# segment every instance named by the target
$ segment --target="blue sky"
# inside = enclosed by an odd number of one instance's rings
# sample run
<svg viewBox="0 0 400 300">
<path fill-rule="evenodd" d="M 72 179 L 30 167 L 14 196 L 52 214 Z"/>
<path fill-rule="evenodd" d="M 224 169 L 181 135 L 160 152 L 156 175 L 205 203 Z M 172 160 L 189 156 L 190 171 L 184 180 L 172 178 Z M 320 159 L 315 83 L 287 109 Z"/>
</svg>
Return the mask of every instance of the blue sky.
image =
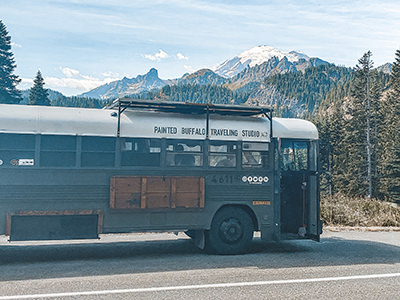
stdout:
<svg viewBox="0 0 400 300">
<path fill-rule="evenodd" d="M 217 65 L 243 51 L 258 45 L 268 45 L 283 51 L 298 50 L 312 57 L 318 57 L 338 65 L 354 66 L 366 50 L 372 50 L 375 67 L 393 61 L 395 51 L 400 48 L 400 1 L 297 1 L 247 1 L 143 0 L 42 0 L 38 1 L 16 0 L 0 0 L 0 18 L 7 27 L 12 39 L 17 68 L 15 72 L 23 81 L 19 88 L 27 88 L 39 68 L 43 74 L 47 87 L 58 90 L 67 95 L 75 95 L 110 81 L 146 73 L 154 66 L 162 79 L 181 77 L 185 73 Z"/>
</svg>

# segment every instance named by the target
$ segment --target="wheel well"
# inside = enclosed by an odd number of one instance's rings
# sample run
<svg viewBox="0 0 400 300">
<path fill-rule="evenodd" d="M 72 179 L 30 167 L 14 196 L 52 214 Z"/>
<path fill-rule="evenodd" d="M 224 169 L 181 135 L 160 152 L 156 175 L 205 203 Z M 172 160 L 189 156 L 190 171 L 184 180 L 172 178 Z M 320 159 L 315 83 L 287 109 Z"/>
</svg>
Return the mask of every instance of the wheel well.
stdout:
<svg viewBox="0 0 400 300">
<path fill-rule="evenodd" d="M 246 212 L 251 218 L 254 226 L 254 230 L 257 230 L 258 228 L 258 222 L 256 216 L 254 212 L 251 208 L 246 205 L 242 205 L 238 204 L 239 205 L 226 204 L 228 205 L 221 206 L 216 213 L 221 210 L 228 207 L 234 207 L 239 208 Z"/>
</svg>

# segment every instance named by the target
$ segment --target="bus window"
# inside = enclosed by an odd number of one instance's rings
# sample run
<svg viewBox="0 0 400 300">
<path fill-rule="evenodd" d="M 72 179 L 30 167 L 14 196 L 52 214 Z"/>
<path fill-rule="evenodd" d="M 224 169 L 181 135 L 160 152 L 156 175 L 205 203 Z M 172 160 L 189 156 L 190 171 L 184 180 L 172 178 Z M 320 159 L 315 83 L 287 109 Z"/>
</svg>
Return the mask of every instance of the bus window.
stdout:
<svg viewBox="0 0 400 300">
<path fill-rule="evenodd" d="M 287 170 L 294 171 L 307 170 L 308 166 L 308 149 L 307 142 L 299 141 L 282 141 L 281 147 L 282 159 L 282 165 L 281 163 L 282 170 L 289 171 Z"/>
<path fill-rule="evenodd" d="M 305 142 L 294 142 L 295 158 L 297 159 L 295 160 L 296 166 L 296 170 L 307 170 L 308 168 L 308 150 L 307 143 Z"/>
<path fill-rule="evenodd" d="M 9 166 L 31 166 L 35 165 L 35 135 L 23 134 L 0 134 L 0 165 Z"/>
<path fill-rule="evenodd" d="M 48 135 L 41 135 L 40 158 L 40 166 L 45 167 L 74 167 L 76 164 L 76 136 Z"/>
<path fill-rule="evenodd" d="M 121 140 L 121 166 L 160 166 L 161 146 L 161 141 L 154 139 L 143 139 L 125 138 Z"/>
<path fill-rule="evenodd" d="M 318 171 L 318 164 L 317 160 L 318 154 L 317 142 L 313 141 L 310 143 L 309 158 L 309 169 L 312 171 Z"/>
<path fill-rule="evenodd" d="M 81 163 L 82 167 L 113 167 L 115 162 L 115 138 L 109 137 L 101 137 L 83 136 L 82 139 L 82 150 Z"/>
<path fill-rule="evenodd" d="M 242 149 L 242 167 L 245 168 L 259 168 L 264 167 L 264 168 L 268 167 L 268 154 L 269 144 L 265 143 L 255 143 L 243 142 Z"/>
<path fill-rule="evenodd" d="M 186 166 L 191 167 L 189 166 L 199 167 L 203 166 L 203 141 L 192 141 L 186 140 L 188 141 L 167 141 L 166 150 L 167 151 L 166 162 L 167 166 Z"/>
<path fill-rule="evenodd" d="M 237 148 L 236 143 L 232 142 L 210 141 L 209 147 L 208 164 L 211 167 L 222 167 L 220 168 L 227 167 L 236 167 L 236 152 Z"/>
</svg>

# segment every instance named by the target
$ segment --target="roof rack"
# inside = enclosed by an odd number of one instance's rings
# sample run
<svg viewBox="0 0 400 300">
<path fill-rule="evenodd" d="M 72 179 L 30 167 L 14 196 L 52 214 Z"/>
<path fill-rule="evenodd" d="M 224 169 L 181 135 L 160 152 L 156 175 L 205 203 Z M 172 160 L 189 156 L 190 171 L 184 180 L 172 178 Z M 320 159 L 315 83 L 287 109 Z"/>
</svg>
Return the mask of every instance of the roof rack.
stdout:
<svg viewBox="0 0 400 300">
<path fill-rule="evenodd" d="M 120 132 L 120 116 L 126 109 L 133 110 L 150 110 L 164 112 L 171 112 L 185 114 L 205 114 L 207 119 L 207 132 L 208 134 L 209 118 L 210 113 L 211 114 L 238 116 L 252 116 L 263 115 L 272 121 L 272 108 L 264 106 L 225 105 L 213 104 L 178 102 L 166 101 L 148 100 L 124 98 L 117 98 L 107 109 L 118 109 L 118 137 Z"/>
<path fill-rule="evenodd" d="M 262 114 L 266 115 L 272 112 L 272 108 L 263 106 L 259 107 L 255 106 L 233 105 L 208 104 L 198 103 L 177 102 L 167 101 L 146 100 L 123 98 L 117 98 L 109 108 L 113 108 L 120 107 L 122 112 L 127 109 L 148 110 L 152 110 L 166 112 L 173 112 L 185 114 L 201 114 L 210 113 L 224 115 L 249 116 L 253 116 Z"/>
</svg>

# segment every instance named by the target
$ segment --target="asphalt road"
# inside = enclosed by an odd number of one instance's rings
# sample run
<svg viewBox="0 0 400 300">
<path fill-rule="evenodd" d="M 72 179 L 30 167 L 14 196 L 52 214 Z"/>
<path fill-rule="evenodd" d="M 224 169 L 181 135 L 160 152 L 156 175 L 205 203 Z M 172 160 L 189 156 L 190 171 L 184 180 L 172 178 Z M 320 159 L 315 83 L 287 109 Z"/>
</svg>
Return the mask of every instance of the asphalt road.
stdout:
<svg viewBox="0 0 400 300">
<path fill-rule="evenodd" d="M 250 254 L 227 256 L 210 255 L 198 250 L 184 234 L 143 234 L 103 236 L 100 241 L 46 242 L 18 242 L 8 243 L 4 237 L 0 237 L 0 300 L 9 299 L 365 299 L 400 299 L 400 232 L 325 232 L 320 243 L 310 241 L 264 242 L 256 238 L 252 244 Z"/>
</svg>

